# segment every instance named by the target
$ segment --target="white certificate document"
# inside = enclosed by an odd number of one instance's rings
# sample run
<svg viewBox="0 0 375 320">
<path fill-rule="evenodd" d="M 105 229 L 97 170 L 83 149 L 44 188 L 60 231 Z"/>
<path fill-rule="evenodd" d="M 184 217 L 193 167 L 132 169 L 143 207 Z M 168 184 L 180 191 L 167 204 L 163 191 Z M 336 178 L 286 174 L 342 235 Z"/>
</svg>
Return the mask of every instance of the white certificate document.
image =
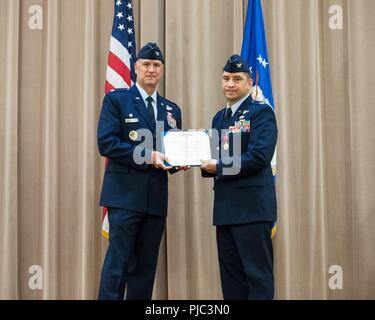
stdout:
<svg viewBox="0 0 375 320">
<path fill-rule="evenodd" d="M 164 153 L 168 160 L 170 165 L 174 167 L 181 166 L 202 166 L 202 160 L 207 160 L 211 159 L 210 140 L 208 133 L 205 131 L 168 131 L 163 138 Z"/>
</svg>

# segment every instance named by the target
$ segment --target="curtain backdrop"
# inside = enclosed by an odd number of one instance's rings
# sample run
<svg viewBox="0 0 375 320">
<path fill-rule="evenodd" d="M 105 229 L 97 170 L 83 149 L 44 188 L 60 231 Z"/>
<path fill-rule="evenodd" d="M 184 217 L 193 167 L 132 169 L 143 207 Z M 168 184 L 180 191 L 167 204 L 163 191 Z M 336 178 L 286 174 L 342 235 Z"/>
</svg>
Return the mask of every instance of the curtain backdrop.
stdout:
<svg viewBox="0 0 375 320">
<path fill-rule="evenodd" d="M 0 0 L 0 299 L 96 299 L 99 277 L 108 242 L 101 237 L 101 209 L 98 204 L 105 163 L 96 150 L 96 130 L 104 89 L 105 75 L 113 13 L 113 0 Z M 276 299 L 375 299 L 375 199 L 375 126 L 374 90 L 375 76 L 375 0 L 263 0 L 279 134 L 277 163 L 278 233 L 274 240 L 275 258 Z M 148 41 L 158 42 L 166 56 L 166 72 L 158 91 L 181 106 L 184 129 L 209 127 L 213 116 L 225 103 L 220 87 L 221 70 L 229 55 L 240 52 L 247 0 L 133 0 L 138 49 Z M 198 169 L 170 177 L 169 215 L 160 253 L 154 295 L 155 299 L 222 299 L 214 228 L 212 224 L 212 181 L 202 179 Z M 343 274 L 343 290 L 332 290 L 329 285 L 331 266 L 341 266 Z M 329 9 L 334 4 L 343 10 L 343 29 L 331 30 Z M 33 266 L 41 266 L 43 273 L 43 289 L 33 291 L 29 283 L 34 271 Z M 42 29 L 31 29 L 36 9 L 39 5 L 43 12 Z"/>
</svg>

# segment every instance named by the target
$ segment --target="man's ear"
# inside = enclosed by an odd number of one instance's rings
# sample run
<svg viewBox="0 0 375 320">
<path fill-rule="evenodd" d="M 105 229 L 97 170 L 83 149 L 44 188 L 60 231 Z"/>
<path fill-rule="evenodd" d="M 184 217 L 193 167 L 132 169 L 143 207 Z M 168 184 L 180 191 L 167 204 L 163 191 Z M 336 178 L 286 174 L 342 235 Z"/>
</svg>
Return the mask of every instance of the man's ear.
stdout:
<svg viewBox="0 0 375 320">
<path fill-rule="evenodd" d="M 250 75 L 249 80 L 250 88 L 254 87 L 253 86 L 253 81 L 251 76 Z"/>
<path fill-rule="evenodd" d="M 138 61 L 134 63 L 134 68 L 135 74 L 137 74 L 138 62 Z"/>
</svg>

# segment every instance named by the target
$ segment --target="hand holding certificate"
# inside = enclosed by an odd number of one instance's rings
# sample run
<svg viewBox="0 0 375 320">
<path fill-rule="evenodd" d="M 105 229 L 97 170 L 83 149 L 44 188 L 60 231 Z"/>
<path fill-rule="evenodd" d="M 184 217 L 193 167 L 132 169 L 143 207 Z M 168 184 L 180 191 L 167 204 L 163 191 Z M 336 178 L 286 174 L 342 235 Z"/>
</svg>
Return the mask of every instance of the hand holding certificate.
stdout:
<svg viewBox="0 0 375 320">
<path fill-rule="evenodd" d="M 164 135 L 163 140 L 164 154 L 169 161 L 169 165 L 174 167 L 185 166 L 201 166 L 203 160 L 211 159 L 210 139 L 206 131 L 169 131 Z"/>
</svg>

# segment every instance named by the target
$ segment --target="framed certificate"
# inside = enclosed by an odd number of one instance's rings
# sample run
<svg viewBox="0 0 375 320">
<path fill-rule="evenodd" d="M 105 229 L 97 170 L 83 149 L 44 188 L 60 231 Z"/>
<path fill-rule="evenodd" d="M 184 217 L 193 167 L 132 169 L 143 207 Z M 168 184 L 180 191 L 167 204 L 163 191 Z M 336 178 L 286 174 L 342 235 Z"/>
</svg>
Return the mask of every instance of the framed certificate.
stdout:
<svg viewBox="0 0 375 320">
<path fill-rule="evenodd" d="M 200 130 L 198 131 L 169 131 L 164 133 L 162 141 L 163 143 L 163 150 L 165 155 L 169 160 L 168 164 L 173 167 L 182 166 L 202 166 L 202 160 L 207 160 L 211 159 L 210 139 L 207 130 Z"/>
</svg>

